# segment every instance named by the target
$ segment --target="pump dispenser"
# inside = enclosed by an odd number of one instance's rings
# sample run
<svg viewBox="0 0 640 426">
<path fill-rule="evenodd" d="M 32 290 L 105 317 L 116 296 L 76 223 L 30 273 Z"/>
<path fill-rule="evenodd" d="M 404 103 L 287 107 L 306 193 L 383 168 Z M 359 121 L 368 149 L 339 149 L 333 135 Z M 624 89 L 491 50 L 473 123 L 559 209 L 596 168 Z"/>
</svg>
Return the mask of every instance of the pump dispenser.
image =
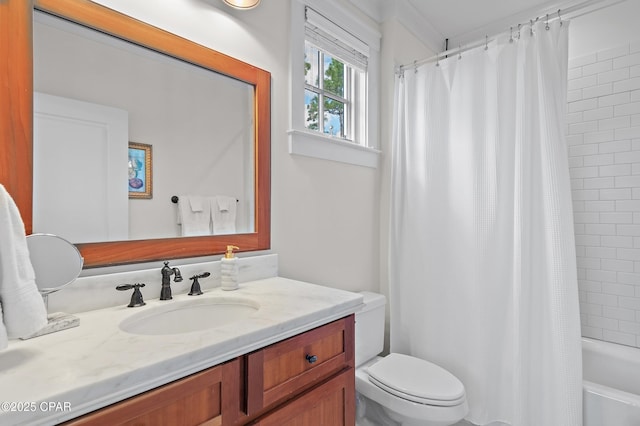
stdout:
<svg viewBox="0 0 640 426">
<path fill-rule="evenodd" d="M 240 248 L 232 245 L 228 245 L 224 256 L 221 260 L 221 288 L 224 290 L 234 290 L 238 289 L 238 272 L 237 259 L 234 255 L 233 249 L 237 250 Z"/>
</svg>

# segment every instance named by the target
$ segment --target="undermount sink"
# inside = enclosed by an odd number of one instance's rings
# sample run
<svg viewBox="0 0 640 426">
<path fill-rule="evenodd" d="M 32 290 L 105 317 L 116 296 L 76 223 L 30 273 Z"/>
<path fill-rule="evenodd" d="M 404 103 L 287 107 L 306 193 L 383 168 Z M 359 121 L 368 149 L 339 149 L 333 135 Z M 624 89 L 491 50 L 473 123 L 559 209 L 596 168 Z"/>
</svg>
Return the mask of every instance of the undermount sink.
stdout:
<svg viewBox="0 0 640 426">
<path fill-rule="evenodd" d="M 145 308 L 141 311 L 122 321 L 119 326 L 121 330 L 132 334 L 151 335 L 159 335 L 178 334 L 206 330 L 235 322 L 250 317 L 258 311 L 260 305 L 248 299 L 238 298 L 218 297 L 220 298 L 197 299 L 178 301 L 167 301 L 159 306 Z"/>
</svg>

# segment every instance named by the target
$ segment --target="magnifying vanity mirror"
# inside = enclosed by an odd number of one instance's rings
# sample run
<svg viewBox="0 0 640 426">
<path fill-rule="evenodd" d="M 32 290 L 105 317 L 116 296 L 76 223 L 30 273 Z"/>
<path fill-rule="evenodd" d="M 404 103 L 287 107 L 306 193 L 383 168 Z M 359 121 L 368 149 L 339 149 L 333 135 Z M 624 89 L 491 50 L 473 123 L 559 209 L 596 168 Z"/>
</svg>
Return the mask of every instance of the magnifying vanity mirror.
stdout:
<svg viewBox="0 0 640 426">
<path fill-rule="evenodd" d="M 270 73 L 87 0 L 9 0 L 0 3 L 0 77 L 4 83 L 0 87 L 0 178 L 20 209 L 27 232 L 55 233 L 75 243 L 88 267 L 221 254 L 228 245 L 237 245 L 243 252 L 270 248 Z M 59 115 L 56 109 L 42 111 L 41 106 L 52 98 L 56 106 L 71 101 L 80 102 L 80 110 L 87 104 L 119 110 L 125 118 L 125 143 L 120 137 L 115 158 L 124 157 L 124 161 L 106 160 L 109 149 L 100 147 L 87 157 L 79 157 L 80 148 L 87 146 L 84 130 L 80 130 L 79 143 L 61 148 L 57 145 L 43 146 L 38 136 L 60 133 L 58 139 L 69 142 L 68 134 L 48 118 Z M 238 234 L 181 237 L 176 220 L 176 206 L 170 198 L 183 194 L 226 194 L 238 199 Z M 153 194 L 144 199 L 127 195 L 127 141 L 153 146 Z M 103 176 L 117 175 L 117 179 L 104 178 L 97 184 L 89 183 L 83 170 L 103 169 L 108 162 L 116 171 L 104 169 Z M 128 56 L 141 63 L 115 64 L 115 56 Z M 120 87 L 135 73 L 142 79 L 132 80 L 133 86 Z M 103 193 L 101 186 L 113 188 L 113 200 Z M 63 168 L 45 173 L 51 166 L 63 162 Z M 163 99 L 169 106 L 156 108 Z M 145 87 L 152 79 L 159 85 Z M 150 102 L 135 104 L 141 97 Z M 97 224 L 102 229 L 94 232 L 92 227 Z M 53 186 L 54 176 L 61 181 Z"/>
<path fill-rule="evenodd" d="M 70 284 L 78 277 L 82 269 L 83 264 L 83 260 L 77 248 L 68 241 L 58 236 L 50 234 L 31 234 L 26 237 L 27 244 L 29 251 L 31 263 L 35 272 L 36 284 L 40 293 L 44 296 L 57 291 Z"/>
</svg>

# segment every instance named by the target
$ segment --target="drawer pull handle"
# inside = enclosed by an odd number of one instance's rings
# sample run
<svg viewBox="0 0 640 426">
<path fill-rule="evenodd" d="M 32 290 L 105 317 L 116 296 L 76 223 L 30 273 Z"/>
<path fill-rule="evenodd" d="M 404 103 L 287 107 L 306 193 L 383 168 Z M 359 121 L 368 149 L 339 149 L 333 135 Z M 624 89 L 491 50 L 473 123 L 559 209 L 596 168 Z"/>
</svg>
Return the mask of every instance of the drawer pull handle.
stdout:
<svg viewBox="0 0 640 426">
<path fill-rule="evenodd" d="M 307 354 L 306 356 L 306 360 L 311 364 L 315 363 L 317 360 L 317 356 L 315 355 L 311 355 Z"/>
</svg>

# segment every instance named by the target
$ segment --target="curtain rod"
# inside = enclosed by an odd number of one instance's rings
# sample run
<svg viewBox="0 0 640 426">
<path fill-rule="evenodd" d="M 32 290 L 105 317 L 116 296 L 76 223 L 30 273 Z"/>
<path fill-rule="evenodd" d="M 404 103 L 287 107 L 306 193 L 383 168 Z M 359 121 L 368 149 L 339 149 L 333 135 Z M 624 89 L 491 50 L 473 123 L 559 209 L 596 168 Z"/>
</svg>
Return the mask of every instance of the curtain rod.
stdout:
<svg viewBox="0 0 640 426">
<path fill-rule="evenodd" d="M 524 23 L 520 23 L 510 27 L 511 31 L 518 28 L 521 30 L 526 26 L 541 20 L 549 22 L 564 18 L 568 18 L 573 19 L 625 1 L 627 0 L 615 0 L 607 2 L 606 0 L 586 0 L 586 1 L 576 4 L 565 9 L 558 9 L 554 12 L 544 14 Z M 453 48 L 449 49 L 427 58 L 416 60 L 411 63 L 399 65 L 396 70 L 397 73 L 402 72 L 407 68 L 416 67 L 423 64 L 431 62 L 436 62 L 454 54 L 459 54 L 487 44 L 493 41 L 497 35 L 504 33 L 503 31 L 489 37 L 488 34 L 483 40 L 479 40 L 457 48 Z M 583 10 L 595 5 L 594 9 Z M 604 2 L 607 4 L 598 6 L 597 5 Z"/>
</svg>

